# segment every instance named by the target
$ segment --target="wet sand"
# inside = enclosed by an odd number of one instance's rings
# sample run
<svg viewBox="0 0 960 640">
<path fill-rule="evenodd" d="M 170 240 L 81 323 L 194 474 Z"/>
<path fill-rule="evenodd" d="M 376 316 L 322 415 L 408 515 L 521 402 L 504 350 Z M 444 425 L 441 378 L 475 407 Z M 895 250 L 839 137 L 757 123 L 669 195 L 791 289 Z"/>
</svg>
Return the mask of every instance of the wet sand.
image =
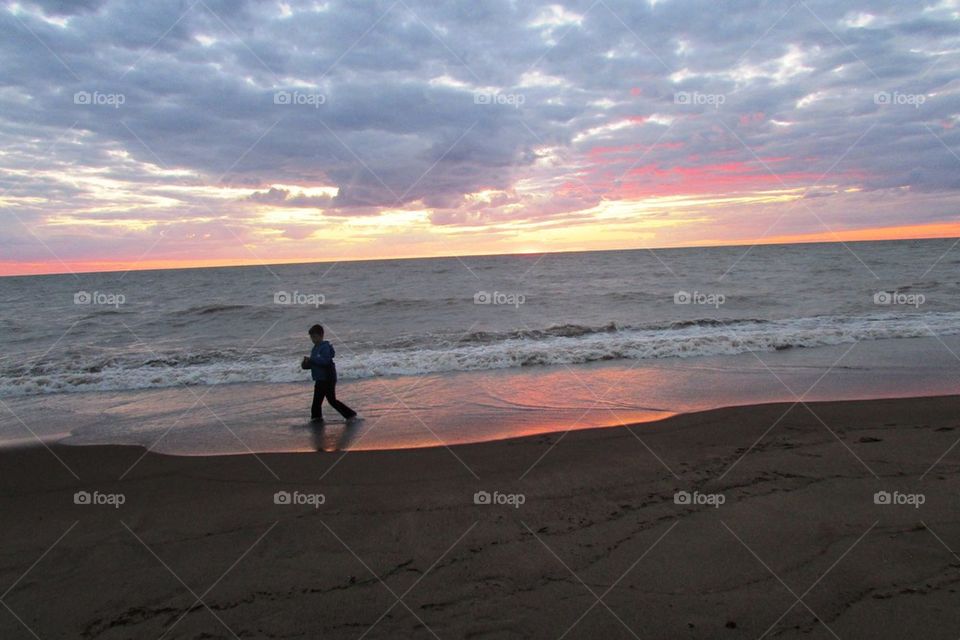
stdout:
<svg viewBox="0 0 960 640">
<path fill-rule="evenodd" d="M 410 450 L 191 457 L 162 456 L 134 446 L 30 447 L 0 451 L 0 604 L 0 638 L 597 638 L 958 638 L 960 632 L 960 543 L 960 446 L 960 396 L 749 406 L 678 416 L 660 422 L 452 447 Z"/>
</svg>

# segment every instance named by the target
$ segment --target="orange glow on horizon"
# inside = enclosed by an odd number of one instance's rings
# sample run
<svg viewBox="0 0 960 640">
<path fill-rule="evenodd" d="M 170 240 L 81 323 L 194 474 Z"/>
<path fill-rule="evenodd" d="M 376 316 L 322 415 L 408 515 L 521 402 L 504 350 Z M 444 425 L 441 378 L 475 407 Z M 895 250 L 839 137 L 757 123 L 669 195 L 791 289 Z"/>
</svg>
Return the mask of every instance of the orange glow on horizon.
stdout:
<svg viewBox="0 0 960 640">
<path fill-rule="evenodd" d="M 912 225 L 893 227 L 879 227 L 854 230 L 826 231 L 815 234 L 805 234 L 783 235 L 768 238 L 758 244 L 794 244 L 818 242 L 830 242 L 895 240 L 947 238 L 960 237 L 960 221 L 950 223 L 933 223 L 925 225 Z"/>
<path fill-rule="evenodd" d="M 551 253 L 551 251 L 531 251 L 529 243 L 523 248 L 512 251 L 464 252 L 456 254 L 449 252 L 437 252 L 417 253 L 414 249 L 407 254 L 400 252 L 394 255 L 359 255 L 355 252 L 342 256 L 333 255 L 324 257 L 304 255 L 260 260 L 233 258 L 196 259 L 147 259 L 123 258 L 115 260 L 89 260 L 33 262 L 0 261 L 0 276 L 46 275 L 76 273 L 115 272 L 197 268 L 226 267 L 379 260 L 485 255 L 513 255 Z M 825 230 L 817 233 L 776 235 L 758 239 L 742 238 L 727 241 L 721 240 L 688 241 L 681 244 L 655 243 L 649 245 L 568 249 L 556 252 L 561 253 L 577 251 L 604 250 L 659 249 L 691 247 L 790 244 L 948 238 L 960 237 L 960 221 L 954 222 L 830 231 Z"/>
</svg>

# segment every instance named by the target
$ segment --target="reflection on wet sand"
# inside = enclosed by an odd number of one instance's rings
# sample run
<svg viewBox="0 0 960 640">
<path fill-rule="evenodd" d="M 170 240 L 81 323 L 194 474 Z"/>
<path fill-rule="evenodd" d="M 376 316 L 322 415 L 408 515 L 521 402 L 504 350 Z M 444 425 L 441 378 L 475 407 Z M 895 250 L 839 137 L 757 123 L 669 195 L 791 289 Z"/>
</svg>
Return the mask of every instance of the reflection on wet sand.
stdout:
<svg viewBox="0 0 960 640">
<path fill-rule="evenodd" d="M 550 367 L 532 367 L 414 377 L 402 376 L 345 382 L 342 392 L 367 420 L 350 426 L 338 417 L 321 426 L 307 423 L 309 387 L 299 384 L 221 384 L 204 390 L 205 411 L 193 411 L 197 398 L 180 388 L 89 394 L 80 393 L 5 399 L 11 411 L 0 413 L 0 446 L 24 441 L 24 428 L 15 415 L 30 415 L 30 435 L 65 444 L 135 444 L 159 453 L 179 455 L 224 455 L 254 452 L 297 452 L 377 450 L 446 446 L 597 427 L 652 422 L 671 415 L 719 407 L 794 401 L 794 390 L 806 390 L 805 401 L 955 394 L 956 390 L 956 353 L 960 351 L 960 335 L 941 339 L 879 340 L 827 348 L 782 350 L 772 353 Z"/>
<path fill-rule="evenodd" d="M 307 424 L 311 431 L 313 446 L 316 451 L 331 452 L 348 450 L 350 445 L 356 438 L 359 428 L 359 422 L 349 422 L 334 426 L 322 421 L 311 421 Z"/>
</svg>

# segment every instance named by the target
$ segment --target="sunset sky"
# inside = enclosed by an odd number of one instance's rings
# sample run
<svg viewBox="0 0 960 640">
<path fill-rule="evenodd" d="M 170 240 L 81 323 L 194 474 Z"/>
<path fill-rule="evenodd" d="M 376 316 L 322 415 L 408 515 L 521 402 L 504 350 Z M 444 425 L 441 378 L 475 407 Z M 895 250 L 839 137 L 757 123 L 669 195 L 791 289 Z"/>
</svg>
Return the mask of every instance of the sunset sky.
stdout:
<svg viewBox="0 0 960 640">
<path fill-rule="evenodd" d="M 0 274 L 11 274 L 494 253 L 956 236 L 960 230 L 960 0 L 919 2 L 601 0 L 577 2 L 465 1 L 309 2 L 46 0 L 6 2 L 0 11 L 0 77 Z"/>
</svg>

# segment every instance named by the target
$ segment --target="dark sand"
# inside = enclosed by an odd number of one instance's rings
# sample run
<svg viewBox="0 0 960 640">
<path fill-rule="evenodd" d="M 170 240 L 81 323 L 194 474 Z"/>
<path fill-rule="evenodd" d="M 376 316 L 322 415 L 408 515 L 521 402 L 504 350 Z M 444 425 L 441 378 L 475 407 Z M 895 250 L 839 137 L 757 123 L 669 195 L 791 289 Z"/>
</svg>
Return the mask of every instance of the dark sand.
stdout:
<svg viewBox="0 0 960 640">
<path fill-rule="evenodd" d="M 455 447 L 400 451 L 217 457 L 166 457 L 131 447 L 55 447 L 52 451 L 80 477 L 78 481 L 46 448 L 27 448 L 0 452 L 0 638 L 445 638 L 829 638 L 960 638 L 960 558 L 949 549 L 960 550 L 960 472 L 960 396 L 933 398 L 741 407 L 683 416 L 657 423 Z M 473 504 L 477 489 L 524 494 L 523 506 Z M 123 494 L 123 506 L 73 504 L 78 489 Z M 325 494 L 323 506 L 273 504 L 275 491 Z M 675 504 L 677 490 L 723 495 L 720 507 Z M 874 493 L 923 494 L 922 506 L 874 504 Z"/>
</svg>

